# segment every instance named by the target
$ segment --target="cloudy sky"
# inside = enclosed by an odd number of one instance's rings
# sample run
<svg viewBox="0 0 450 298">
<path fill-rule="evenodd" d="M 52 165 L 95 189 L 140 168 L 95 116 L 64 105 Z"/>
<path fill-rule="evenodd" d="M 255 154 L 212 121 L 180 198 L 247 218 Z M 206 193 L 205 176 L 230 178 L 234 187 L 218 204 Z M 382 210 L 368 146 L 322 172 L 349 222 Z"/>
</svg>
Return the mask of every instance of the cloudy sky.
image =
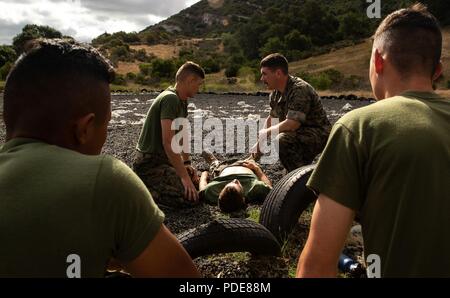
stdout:
<svg viewBox="0 0 450 298">
<path fill-rule="evenodd" d="M 111 0 L 107 1 L 89 0 L 0 0 L 0 44 L 11 44 L 14 36 L 21 32 L 24 25 L 29 24 L 47 25 L 56 29 L 81 41 L 89 41 L 93 38 L 105 32 L 110 33 L 120 31 L 139 31 L 150 25 L 161 21 L 200 0 Z"/>
</svg>

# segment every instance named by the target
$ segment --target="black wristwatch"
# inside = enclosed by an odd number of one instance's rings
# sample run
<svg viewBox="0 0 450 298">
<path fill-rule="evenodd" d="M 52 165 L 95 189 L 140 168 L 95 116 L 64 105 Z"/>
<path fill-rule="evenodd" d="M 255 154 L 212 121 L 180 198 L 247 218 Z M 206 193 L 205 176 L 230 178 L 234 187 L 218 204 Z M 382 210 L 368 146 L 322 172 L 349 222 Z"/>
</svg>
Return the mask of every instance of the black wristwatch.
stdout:
<svg viewBox="0 0 450 298">
<path fill-rule="evenodd" d="M 192 160 L 189 159 L 189 160 L 184 161 L 184 165 L 191 165 L 192 164 Z"/>
</svg>

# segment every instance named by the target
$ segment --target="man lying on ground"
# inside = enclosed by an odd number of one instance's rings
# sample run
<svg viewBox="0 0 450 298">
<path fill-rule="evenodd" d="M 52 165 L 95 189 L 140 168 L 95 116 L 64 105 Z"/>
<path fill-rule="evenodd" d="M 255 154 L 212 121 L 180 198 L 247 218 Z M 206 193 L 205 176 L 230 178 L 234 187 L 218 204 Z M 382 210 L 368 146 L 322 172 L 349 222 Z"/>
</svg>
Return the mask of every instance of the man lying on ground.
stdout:
<svg viewBox="0 0 450 298">
<path fill-rule="evenodd" d="M 108 124 L 111 118 L 111 102 L 109 84 L 115 75 L 112 67 L 94 48 L 63 40 L 41 40 L 35 42 L 18 60 L 7 78 L 4 93 L 4 119 L 7 134 L 5 143 L 0 150 L 0 277 L 103 277 L 108 263 L 113 257 L 128 273 L 138 277 L 195 277 L 200 276 L 190 257 L 174 236 L 163 224 L 164 214 L 158 209 L 144 184 L 125 164 L 110 156 L 99 155 L 106 139 Z"/>
<path fill-rule="evenodd" d="M 239 210 L 245 208 L 247 203 L 256 202 L 262 202 L 265 198 L 272 187 L 271 181 L 264 173 L 260 166 L 252 159 L 240 161 L 236 159 L 232 159 L 220 162 L 213 154 L 204 151 L 202 155 L 210 166 L 210 171 L 204 171 L 201 176 L 199 189 L 201 197 L 208 203 L 213 204 L 217 204 L 221 210 L 226 213 L 231 213 Z M 208 184 L 208 178 L 210 174 L 212 179 Z"/>
</svg>

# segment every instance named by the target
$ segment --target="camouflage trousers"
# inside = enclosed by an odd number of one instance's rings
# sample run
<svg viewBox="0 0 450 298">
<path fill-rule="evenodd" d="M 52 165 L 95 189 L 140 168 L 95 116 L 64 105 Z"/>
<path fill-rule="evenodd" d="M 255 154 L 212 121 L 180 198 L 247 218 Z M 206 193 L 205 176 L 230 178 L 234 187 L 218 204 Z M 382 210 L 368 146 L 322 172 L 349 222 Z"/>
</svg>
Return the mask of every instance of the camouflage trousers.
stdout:
<svg viewBox="0 0 450 298">
<path fill-rule="evenodd" d="M 165 154 L 144 154 L 138 153 L 133 165 L 133 169 L 147 187 L 157 205 L 160 207 L 174 209 L 185 208 L 197 205 L 184 199 L 185 190 L 180 178 L 177 174 L 175 169 L 171 164 Z"/>
<path fill-rule="evenodd" d="M 276 137 L 279 145 L 279 159 L 284 168 L 289 172 L 302 166 L 310 164 L 314 159 L 324 148 L 327 142 L 328 134 L 317 129 L 309 128 L 301 128 L 294 132 L 287 132 L 281 133 Z"/>
<path fill-rule="evenodd" d="M 212 178 L 213 179 L 219 176 L 222 171 L 226 168 L 236 166 L 242 166 L 245 162 L 250 160 L 253 161 L 255 160 L 251 158 L 249 158 L 245 160 L 240 160 L 236 158 L 232 158 L 223 161 L 215 160 L 211 163 L 209 169 L 209 173 Z"/>
</svg>

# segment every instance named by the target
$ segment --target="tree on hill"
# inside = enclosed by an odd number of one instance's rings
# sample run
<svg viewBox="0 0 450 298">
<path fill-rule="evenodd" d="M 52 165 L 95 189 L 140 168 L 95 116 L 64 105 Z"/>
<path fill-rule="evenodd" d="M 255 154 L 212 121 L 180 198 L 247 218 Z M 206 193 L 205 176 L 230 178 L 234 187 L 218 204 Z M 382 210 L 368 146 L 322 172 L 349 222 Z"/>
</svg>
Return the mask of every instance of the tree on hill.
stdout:
<svg viewBox="0 0 450 298">
<path fill-rule="evenodd" d="M 365 25 L 364 16 L 359 15 L 355 13 L 351 12 L 341 17 L 340 22 L 339 31 L 341 35 L 341 38 L 348 39 L 358 39 L 368 35 L 370 27 Z"/>
<path fill-rule="evenodd" d="M 95 46 L 106 45 L 114 46 L 123 45 L 124 43 L 129 44 L 134 44 L 139 43 L 142 41 L 141 40 L 138 33 L 134 32 L 127 33 L 123 31 L 121 31 L 111 34 L 105 32 L 105 33 L 92 40 L 92 44 Z"/>
<path fill-rule="evenodd" d="M 1 67 L 8 62 L 13 62 L 16 60 L 17 56 L 17 55 L 13 47 L 11 46 L 3 45 L 1 46 L 0 47 L 0 67 Z"/>
<path fill-rule="evenodd" d="M 291 50 L 301 50 L 299 51 L 309 50 L 312 46 L 312 42 L 310 37 L 300 33 L 298 30 L 294 29 L 289 34 L 285 36 L 285 46 Z"/>
<path fill-rule="evenodd" d="M 13 38 L 13 45 L 16 53 L 21 54 L 24 50 L 26 43 L 31 40 L 38 38 L 62 38 L 63 36 L 60 32 L 55 29 L 48 26 L 42 26 L 33 24 L 29 24 L 23 27 L 22 32 Z"/>
</svg>

